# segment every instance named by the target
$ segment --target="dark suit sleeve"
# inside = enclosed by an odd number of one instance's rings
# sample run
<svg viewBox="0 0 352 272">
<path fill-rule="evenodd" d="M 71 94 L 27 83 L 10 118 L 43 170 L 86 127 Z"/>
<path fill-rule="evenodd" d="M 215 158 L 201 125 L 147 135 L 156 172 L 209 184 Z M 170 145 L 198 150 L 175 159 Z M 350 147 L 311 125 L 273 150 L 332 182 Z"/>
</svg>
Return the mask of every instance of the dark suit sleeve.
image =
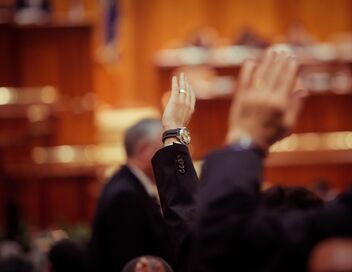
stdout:
<svg viewBox="0 0 352 272">
<path fill-rule="evenodd" d="M 195 271 L 226 271 L 227 268 L 232 266 L 234 261 L 230 255 L 233 242 L 240 242 L 233 239 L 233 233 L 240 233 L 244 231 L 242 228 L 252 212 L 256 209 L 260 199 L 260 186 L 262 171 L 262 166 L 263 156 L 254 150 L 236 151 L 229 147 L 209 155 L 204 162 L 201 179 L 201 187 L 197 201 L 197 213 L 195 229 L 196 237 L 196 246 L 197 258 Z"/>
<path fill-rule="evenodd" d="M 198 178 L 193 165 L 187 146 L 180 144 L 174 144 L 163 148 L 156 153 L 152 160 L 153 169 L 160 197 L 161 204 L 165 218 L 172 225 L 181 223 L 187 224 L 193 220 L 195 204 L 195 195 L 198 183 Z"/>
<path fill-rule="evenodd" d="M 180 270 L 189 257 L 189 253 L 193 239 L 191 231 L 191 226 L 194 220 L 195 206 L 195 195 L 198 184 L 198 178 L 191 159 L 187 146 L 179 144 L 174 144 L 163 148 L 157 152 L 153 158 L 152 163 L 160 198 L 162 208 L 165 220 L 169 228 L 170 234 L 172 238 L 177 258 L 184 264 L 178 264 L 177 270 Z"/>
</svg>

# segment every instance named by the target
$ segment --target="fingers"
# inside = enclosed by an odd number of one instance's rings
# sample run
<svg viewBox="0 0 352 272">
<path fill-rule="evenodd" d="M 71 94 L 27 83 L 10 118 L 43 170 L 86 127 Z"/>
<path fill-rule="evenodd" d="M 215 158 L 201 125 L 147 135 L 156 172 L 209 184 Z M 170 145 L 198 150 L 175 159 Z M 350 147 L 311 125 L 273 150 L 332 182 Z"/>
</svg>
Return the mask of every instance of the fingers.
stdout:
<svg viewBox="0 0 352 272">
<path fill-rule="evenodd" d="M 260 63 L 254 74 L 252 85 L 253 89 L 261 89 L 261 88 L 265 89 L 262 85 L 263 83 L 267 83 L 266 81 L 269 76 L 270 78 L 272 65 L 275 63 L 277 53 L 273 51 L 267 50 L 264 56 L 262 61 Z"/>
<path fill-rule="evenodd" d="M 185 83 L 186 87 L 186 102 L 189 107 L 191 107 L 192 101 L 192 95 L 191 91 L 192 92 L 190 84 L 186 81 Z"/>
<path fill-rule="evenodd" d="M 295 58 L 290 56 L 287 52 L 282 52 L 278 53 L 273 51 L 268 50 L 265 55 L 254 74 L 253 83 L 253 89 L 258 91 L 275 92 L 284 96 L 287 96 L 293 89 L 293 85 L 295 81 L 298 68 L 298 64 Z"/>
<path fill-rule="evenodd" d="M 299 113 L 303 105 L 305 100 L 308 95 L 307 91 L 302 89 L 298 89 L 293 92 L 289 95 L 290 97 L 290 103 L 287 109 L 284 122 L 285 122 L 285 126 L 290 130 L 294 127 L 295 124 Z"/>
<path fill-rule="evenodd" d="M 191 94 L 191 107 L 192 111 L 194 111 L 196 102 L 196 98 L 195 93 L 192 87 L 193 86 L 190 86 Z"/>
<path fill-rule="evenodd" d="M 294 86 L 294 90 L 297 91 L 304 91 L 305 94 L 309 94 L 308 93 L 305 87 L 304 86 L 303 82 L 301 78 L 298 78 L 295 82 Z"/>
<path fill-rule="evenodd" d="M 172 78 L 172 87 L 171 96 L 175 97 L 178 96 L 179 91 L 178 86 L 177 78 L 178 77 L 174 76 Z"/>
<path fill-rule="evenodd" d="M 255 69 L 255 61 L 251 59 L 246 59 L 241 69 L 240 73 L 239 78 L 236 95 L 246 90 L 250 87 L 252 78 L 253 77 L 253 73 Z"/>
<path fill-rule="evenodd" d="M 287 64 L 287 59 L 288 61 L 289 55 L 285 52 L 279 52 L 278 54 L 277 52 L 277 57 L 275 63 L 274 62 L 271 68 L 269 68 L 271 72 L 267 79 L 267 85 L 271 90 L 275 91 L 277 87 L 277 85 L 280 81 L 280 78 L 282 78 L 283 74 L 282 74 Z"/>
<path fill-rule="evenodd" d="M 276 88 L 278 92 L 279 92 L 283 95 L 287 95 L 293 91 L 293 86 L 296 80 L 298 68 L 298 63 L 296 59 L 292 57 L 285 57 L 285 66 L 279 76 Z"/>
<path fill-rule="evenodd" d="M 185 81 L 185 77 L 184 73 L 180 73 L 179 79 L 180 81 L 180 90 L 185 90 L 186 88 Z"/>
<path fill-rule="evenodd" d="M 179 80 L 179 100 L 182 104 L 183 103 L 186 101 L 187 97 L 187 92 L 186 81 L 184 73 L 180 73 Z"/>
<path fill-rule="evenodd" d="M 184 86 L 184 89 L 183 89 L 180 87 L 180 91 L 185 89 L 185 92 L 180 92 L 180 97 L 184 97 L 184 102 L 190 110 L 192 113 L 194 110 L 195 100 L 196 100 L 194 92 L 192 86 L 191 86 L 183 73 L 181 73 L 180 76 L 180 86 L 183 86 Z"/>
<path fill-rule="evenodd" d="M 171 96 L 165 107 L 163 114 L 162 121 L 163 128 L 166 130 L 186 126 L 190 120 L 194 110 L 195 96 L 191 86 L 187 81 L 184 74 L 182 72 L 179 77 L 175 76 L 172 79 L 172 87 Z"/>
</svg>

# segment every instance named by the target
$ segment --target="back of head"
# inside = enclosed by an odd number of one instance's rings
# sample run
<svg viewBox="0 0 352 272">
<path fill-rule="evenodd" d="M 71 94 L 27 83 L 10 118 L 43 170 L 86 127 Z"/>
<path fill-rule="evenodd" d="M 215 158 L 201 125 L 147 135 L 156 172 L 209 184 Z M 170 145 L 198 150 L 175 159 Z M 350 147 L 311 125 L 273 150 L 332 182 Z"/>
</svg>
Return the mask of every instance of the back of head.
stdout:
<svg viewBox="0 0 352 272">
<path fill-rule="evenodd" d="M 135 258 L 126 264 L 122 271 L 123 272 L 173 272 L 172 268 L 170 267 L 168 263 L 161 258 L 160 257 L 145 255 L 147 256 L 143 256 Z"/>
<path fill-rule="evenodd" d="M 125 151 L 128 158 L 133 157 L 136 153 L 140 144 L 144 143 L 149 144 L 153 144 L 156 140 L 161 141 L 160 132 L 161 134 L 161 123 L 159 119 L 150 118 L 144 119 L 140 121 L 131 127 L 126 131 L 124 142 Z"/>
<path fill-rule="evenodd" d="M 345 239 L 341 238 L 334 238 L 322 242 L 316 246 L 316 247 L 312 252 L 310 259 L 310 272 L 348 272 L 352 271 L 352 238 Z"/>
<path fill-rule="evenodd" d="M 286 192 L 284 187 L 280 186 L 271 186 L 271 187 L 265 190 L 262 195 L 262 203 L 263 203 L 265 207 L 278 209 L 282 207 L 283 206 L 285 202 Z"/>
<path fill-rule="evenodd" d="M 314 193 L 311 191 L 303 187 L 291 187 L 293 188 L 288 188 L 287 193 L 287 207 L 290 209 L 294 209 L 305 210 L 313 208 L 315 208 L 323 206 L 323 200 Z"/>
<path fill-rule="evenodd" d="M 323 205 L 323 201 L 315 194 L 307 189 L 303 187 L 291 187 L 277 186 L 273 186 L 263 192 L 262 196 L 262 202 L 264 206 L 271 209 L 282 210 L 305 210 L 313 208 L 321 207 Z"/>
<path fill-rule="evenodd" d="M 31 262 L 30 262 L 23 257 L 22 256 L 18 256 L 12 255 L 14 256 L 7 257 L 0 260 L 0 271 L 3 272 L 34 272 L 34 267 Z"/>
<path fill-rule="evenodd" d="M 0 271 L 3 272 L 30 272 L 34 271 L 34 267 L 32 263 L 26 258 L 24 257 L 24 253 L 19 243 L 12 241 L 4 241 L 0 243 Z"/>
<path fill-rule="evenodd" d="M 49 252 L 48 256 L 52 272 L 86 271 L 87 265 L 87 253 L 84 247 L 78 244 L 73 241 L 66 239 L 60 241 L 53 245 Z"/>
</svg>

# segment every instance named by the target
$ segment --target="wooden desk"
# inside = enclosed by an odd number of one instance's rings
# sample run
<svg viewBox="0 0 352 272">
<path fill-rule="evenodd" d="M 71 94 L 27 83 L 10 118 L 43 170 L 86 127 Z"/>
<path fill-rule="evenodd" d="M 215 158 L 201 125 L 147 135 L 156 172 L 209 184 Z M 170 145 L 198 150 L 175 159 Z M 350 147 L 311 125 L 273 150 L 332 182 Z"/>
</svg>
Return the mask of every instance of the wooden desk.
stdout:
<svg viewBox="0 0 352 272">
<path fill-rule="evenodd" d="M 339 95 L 330 93 L 322 94 L 311 94 L 307 99 L 304 107 L 300 115 L 294 133 L 317 132 L 352 131 L 352 123 L 349 118 L 352 114 L 352 94 L 343 94 Z M 203 100 L 197 100 L 196 110 L 189 126 L 192 137 L 192 143 L 191 148 L 194 159 L 201 159 L 208 151 L 223 145 L 226 136 L 228 121 L 228 116 L 231 103 L 231 97 L 218 98 Z"/>
</svg>

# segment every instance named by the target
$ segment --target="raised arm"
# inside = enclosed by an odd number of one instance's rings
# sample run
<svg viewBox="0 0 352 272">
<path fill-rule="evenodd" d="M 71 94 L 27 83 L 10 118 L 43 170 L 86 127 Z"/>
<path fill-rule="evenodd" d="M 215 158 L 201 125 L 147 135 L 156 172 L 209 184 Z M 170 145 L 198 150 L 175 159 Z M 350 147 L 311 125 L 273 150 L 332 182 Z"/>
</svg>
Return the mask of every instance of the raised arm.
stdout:
<svg viewBox="0 0 352 272">
<path fill-rule="evenodd" d="M 165 131 L 164 136 L 164 147 L 156 153 L 152 160 L 152 163 L 160 198 L 162 208 L 165 220 L 169 227 L 178 259 L 184 263 L 189 254 L 191 238 L 191 225 L 194 220 L 195 200 L 195 195 L 198 184 L 198 178 L 193 165 L 187 145 L 187 139 L 175 136 L 166 133 L 186 127 L 193 113 L 195 104 L 195 96 L 191 87 L 182 73 L 178 82 L 177 77 L 173 77 L 172 82 L 172 92 L 169 100 L 164 112 L 162 120 L 163 127 Z"/>
<path fill-rule="evenodd" d="M 228 138 L 228 147 L 209 155 L 204 164 L 201 180 L 201 187 L 198 200 L 195 234 L 196 233 L 198 259 L 194 271 L 224 271 L 234 263 L 241 263 L 241 258 L 234 260 L 233 255 L 236 251 L 241 252 L 236 246 L 240 244 L 241 236 L 245 230 L 246 221 L 258 206 L 260 198 L 260 186 L 262 178 L 262 164 L 269 146 L 282 137 L 293 125 L 302 101 L 300 93 L 296 93 L 293 89 L 298 65 L 296 60 L 283 53 L 277 53 L 268 51 L 259 63 L 253 60 L 246 61 L 242 67 L 237 90 L 235 94 L 230 112 Z"/>
</svg>

